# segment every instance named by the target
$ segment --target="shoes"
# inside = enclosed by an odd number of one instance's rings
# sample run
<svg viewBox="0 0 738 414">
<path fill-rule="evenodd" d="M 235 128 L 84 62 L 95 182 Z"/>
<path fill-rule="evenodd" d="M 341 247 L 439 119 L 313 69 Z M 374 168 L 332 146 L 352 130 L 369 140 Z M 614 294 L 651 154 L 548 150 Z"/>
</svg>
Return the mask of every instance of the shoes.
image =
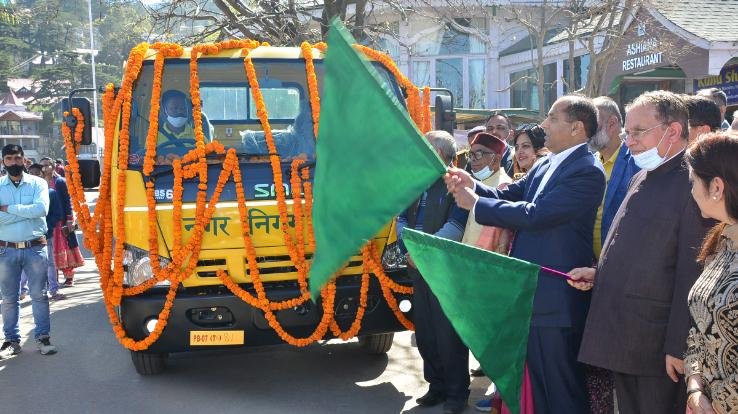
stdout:
<svg viewBox="0 0 738 414">
<path fill-rule="evenodd" d="M 465 410 L 467 405 L 466 401 L 446 401 L 443 406 L 443 414 L 460 414 Z"/>
<path fill-rule="evenodd" d="M 431 391 L 429 391 L 424 395 L 416 399 L 417 405 L 428 407 L 438 405 L 446 400 L 445 394 Z"/>
<path fill-rule="evenodd" d="M 20 353 L 21 353 L 21 347 L 19 342 L 11 341 L 5 341 L 0 348 L 0 359 L 9 358 Z"/>
<path fill-rule="evenodd" d="M 56 292 L 58 293 L 56 293 L 49 295 L 49 299 L 55 301 L 62 300 L 66 299 L 66 295 Z"/>
<path fill-rule="evenodd" d="M 480 367 L 473 369 L 470 371 L 470 375 L 473 377 L 482 377 L 486 376 L 481 366 Z"/>
<path fill-rule="evenodd" d="M 484 412 L 489 412 L 495 414 L 499 414 L 502 409 L 502 401 L 500 397 L 499 393 L 495 392 L 495 393 L 489 397 L 491 398 L 479 400 L 474 406 L 477 411 Z"/>
<path fill-rule="evenodd" d="M 493 402 L 493 398 L 488 398 L 490 399 L 483 399 L 479 401 L 474 405 L 475 409 L 476 410 L 482 412 L 492 412 Z"/>
<path fill-rule="evenodd" d="M 19 296 L 19 297 L 18 301 L 20 302 L 24 300 L 27 296 L 27 293 L 21 293 Z"/>
<path fill-rule="evenodd" d="M 73 279 L 65 279 L 65 280 L 62 285 L 65 287 L 70 287 L 74 286 L 74 282 Z"/>
<path fill-rule="evenodd" d="M 39 351 L 42 355 L 51 355 L 57 353 L 56 347 L 50 343 L 50 339 L 47 335 L 36 340 L 37 347 Z"/>
</svg>

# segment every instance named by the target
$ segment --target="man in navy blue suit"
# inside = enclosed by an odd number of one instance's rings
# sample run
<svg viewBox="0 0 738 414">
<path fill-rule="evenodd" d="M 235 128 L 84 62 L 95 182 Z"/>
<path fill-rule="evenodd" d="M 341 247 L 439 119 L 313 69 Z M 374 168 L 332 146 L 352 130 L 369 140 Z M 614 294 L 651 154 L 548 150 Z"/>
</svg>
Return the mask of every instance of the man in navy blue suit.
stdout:
<svg viewBox="0 0 738 414">
<path fill-rule="evenodd" d="M 580 264 L 591 264 L 593 260 L 593 228 L 597 209 L 603 198 L 605 187 L 605 174 L 586 145 L 588 139 L 597 131 L 597 110 L 590 99 L 578 96 L 565 96 L 555 102 L 541 125 L 547 133 L 546 146 L 553 153 L 548 157 L 540 160 L 525 177 L 510 185 L 504 190 L 497 190 L 474 182 L 466 171 L 451 168 L 444 178 L 459 207 L 474 211 L 477 222 L 484 225 L 508 228 L 517 231 L 509 255 L 566 273 Z M 527 363 L 533 387 L 536 414 L 588 414 L 589 404 L 583 369 L 577 358 L 583 328 L 591 296 L 568 285 L 566 280 L 541 272 L 534 301 L 528 345 Z"/>
</svg>

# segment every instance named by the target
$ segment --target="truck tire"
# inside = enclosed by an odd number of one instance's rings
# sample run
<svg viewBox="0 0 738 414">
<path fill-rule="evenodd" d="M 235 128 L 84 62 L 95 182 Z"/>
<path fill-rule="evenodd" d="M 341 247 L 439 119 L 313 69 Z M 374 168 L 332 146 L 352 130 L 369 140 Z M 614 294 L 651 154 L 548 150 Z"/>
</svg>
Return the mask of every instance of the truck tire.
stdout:
<svg viewBox="0 0 738 414">
<path fill-rule="evenodd" d="M 165 362 L 168 355 L 165 353 L 154 353 L 135 351 L 130 351 L 133 364 L 136 370 L 139 375 L 156 375 L 162 373 L 165 368 Z"/>
<path fill-rule="evenodd" d="M 391 348 L 393 343 L 394 333 L 390 332 L 391 333 L 386 333 L 362 336 L 359 337 L 359 343 L 363 350 L 369 354 L 377 355 L 386 354 Z"/>
</svg>

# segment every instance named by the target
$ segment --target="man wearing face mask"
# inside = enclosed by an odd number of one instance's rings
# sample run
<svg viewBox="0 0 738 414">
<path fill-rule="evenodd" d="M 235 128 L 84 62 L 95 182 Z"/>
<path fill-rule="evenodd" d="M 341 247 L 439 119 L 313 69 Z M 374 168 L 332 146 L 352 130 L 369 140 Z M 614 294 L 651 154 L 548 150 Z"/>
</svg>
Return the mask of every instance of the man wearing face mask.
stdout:
<svg viewBox="0 0 738 414">
<path fill-rule="evenodd" d="M 502 157 L 506 149 L 506 144 L 498 138 L 490 134 L 482 132 L 476 135 L 470 142 L 471 146 L 469 156 L 472 176 L 478 181 L 490 187 L 495 188 L 504 183 L 512 183 L 511 179 L 500 166 Z M 462 242 L 463 243 L 491 250 L 501 254 L 507 254 L 509 241 L 506 233 L 498 232 L 497 236 L 504 237 L 494 237 L 495 240 L 480 239 L 484 226 L 476 222 L 474 215 L 470 212 L 466 225 Z M 485 232 L 486 236 L 490 232 Z"/>
<path fill-rule="evenodd" d="M 46 236 L 47 226 L 45 218 L 49 209 L 49 195 L 46 180 L 24 173 L 24 154 L 21 146 L 9 144 L 2 148 L 2 161 L 8 174 L 0 179 L 0 292 L 2 296 L 2 306 L 4 341 L 0 347 L 0 359 L 16 355 L 21 352 L 19 324 L 19 296 L 21 273 L 27 274 L 32 306 L 32 312 L 35 324 L 34 335 L 38 349 L 44 355 L 56 353 L 56 348 L 49 342 L 50 324 L 49 304 L 47 294 L 47 275 L 48 257 Z"/>
<path fill-rule="evenodd" d="M 597 268 L 577 268 L 569 272 L 573 279 L 594 282 L 593 294 L 579 354 L 579 361 L 613 371 L 619 410 L 621 414 L 638 413 L 670 414 L 685 412 L 686 396 L 678 378 L 684 373 L 683 356 L 686 350 L 686 339 L 690 325 L 686 296 L 700 272 L 696 259 L 697 251 L 709 226 L 703 220 L 690 192 L 689 176 L 683 157 L 688 137 L 688 110 L 683 98 L 671 92 L 655 91 L 643 94 L 628 105 L 624 131 L 627 145 L 641 171 L 634 176 L 621 206 L 610 227 Z M 582 290 L 591 289 L 592 284 L 569 283 Z"/>
<path fill-rule="evenodd" d="M 183 139 L 188 140 L 194 140 L 194 132 L 192 127 L 189 122 L 190 118 L 189 108 L 185 94 L 177 90 L 169 90 L 163 93 L 161 101 L 162 105 L 160 111 L 160 126 L 157 141 L 157 146 L 162 146 L 166 144 L 177 146 L 176 142 Z"/>
</svg>

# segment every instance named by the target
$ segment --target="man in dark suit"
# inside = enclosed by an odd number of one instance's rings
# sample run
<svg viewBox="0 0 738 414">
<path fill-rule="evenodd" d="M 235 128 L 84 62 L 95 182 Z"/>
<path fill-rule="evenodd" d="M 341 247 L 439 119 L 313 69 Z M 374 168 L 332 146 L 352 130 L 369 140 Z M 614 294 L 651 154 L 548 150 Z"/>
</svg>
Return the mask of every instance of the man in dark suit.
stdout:
<svg viewBox="0 0 738 414">
<path fill-rule="evenodd" d="M 429 407 L 443 403 L 443 414 L 458 414 L 464 411 L 468 402 L 470 380 L 468 375 L 469 351 L 445 315 L 438 300 L 416 267 L 410 255 L 406 253 L 409 274 L 413 281 L 413 298 L 415 333 L 417 348 L 423 360 L 423 370 L 424 378 L 429 384 L 428 392 L 415 401 L 421 406 Z M 452 196 L 447 193 L 443 180 L 439 179 L 397 218 L 397 234 L 401 249 L 405 250 L 401 235 L 406 227 L 447 239 L 457 241 L 461 241 L 468 216 L 468 212 L 457 207 Z M 450 134 L 444 131 L 428 131 L 426 138 L 447 165 L 452 165 L 456 152 L 456 142 Z"/>
<path fill-rule="evenodd" d="M 593 260 L 592 235 L 596 212 L 604 194 L 605 184 L 604 173 L 585 143 L 597 131 L 597 111 L 590 99 L 577 96 L 565 96 L 556 101 L 541 125 L 547 133 L 546 146 L 553 154 L 539 161 L 525 177 L 500 191 L 474 182 L 466 172 L 451 168 L 445 177 L 448 189 L 454 196 L 459 206 L 473 211 L 479 224 L 514 229 L 516 233 L 510 256 L 566 272 L 578 263 L 589 265 Z M 564 279 L 541 273 L 534 300 L 528 347 L 527 363 L 533 387 L 536 414 L 588 414 L 589 405 L 582 365 L 577 362 L 580 339 L 589 303 L 588 295 L 569 286 Z"/>
<path fill-rule="evenodd" d="M 685 412 L 686 394 L 678 378 L 685 371 L 682 357 L 686 350 L 686 339 L 690 325 L 687 297 L 690 288 L 700 273 L 696 258 L 697 252 L 707 228 L 690 193 L 689 172 L 682 159 L 688 138 L 688 111 L 684 100 L 674 93 L 663 91 L 647 92 L 636 99 L 627 107 L 625 126 L 626 143 L 641 171 L 634 176 L 627 194 L 610 227 L 597 268 L 572 269 L 572 278 L 594 281 L 592 304 L 587 320 L 579 357 L 582 362 L 613 371 L 620 414 L 668 414 Z M 592 287 L 571 283 L 585 289 Z"/>
</svg>

